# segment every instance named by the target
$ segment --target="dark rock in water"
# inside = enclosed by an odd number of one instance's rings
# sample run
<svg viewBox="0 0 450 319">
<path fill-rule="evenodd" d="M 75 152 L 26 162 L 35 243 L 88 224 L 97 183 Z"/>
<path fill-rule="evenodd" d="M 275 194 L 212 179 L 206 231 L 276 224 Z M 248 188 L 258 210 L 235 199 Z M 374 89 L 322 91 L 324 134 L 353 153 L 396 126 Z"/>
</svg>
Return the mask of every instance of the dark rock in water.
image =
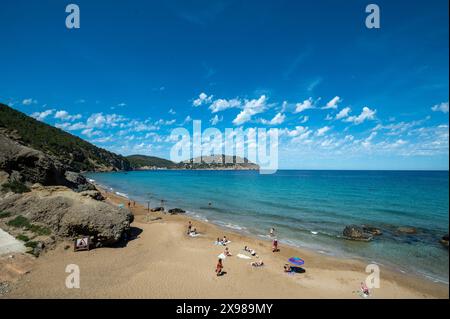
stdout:
<svg viewBox="0 0 450 319">
<path fill-rule="evenodd" d="M 162 211 L 163 213 L 164 209 L 163 207 L 154 207 L 156 208 L 152 208 L 151 211 L 152 212 L 157 212 Z"/>
<path fill-rule="evenodd" d="M 182 209 L 178 208 L 172 208 L 174 209 L 169 209 L 169 211 L 167 211 L 171 214 L 175 214 L 184 213 L 186 212 Z"/>
<path fill-rule="evenodd" d="M 440 243 L 446 247 L 449 248 L 449 234 L 444 235 L 441 239 L 440 242 Z"/>
<path fill-rule="evenodd" d="M 382 230 L 378 228 L 371 226 L 367 225 L 363 225 L 362 227 L 363 231 L 372 235 L 377 236 L 382 235 Z"/>
<path fill-rule="evenodd" d="M 346 226 L 343 232 L 344 238 L 359 241 L 369 241 L 373 239 L 373 237 L 371 234 L 364 232 L 363 228 L 356 225 L 348 225 L 350 226 Z"/>
<path fill-rule="evenodd" d="M 397 230 L 399 233 L 408 234 L 417 234 L 417 229 L 413 227 L 408 227 L 404 226 L 402 227 L 398 227 Z"/>
</svg>

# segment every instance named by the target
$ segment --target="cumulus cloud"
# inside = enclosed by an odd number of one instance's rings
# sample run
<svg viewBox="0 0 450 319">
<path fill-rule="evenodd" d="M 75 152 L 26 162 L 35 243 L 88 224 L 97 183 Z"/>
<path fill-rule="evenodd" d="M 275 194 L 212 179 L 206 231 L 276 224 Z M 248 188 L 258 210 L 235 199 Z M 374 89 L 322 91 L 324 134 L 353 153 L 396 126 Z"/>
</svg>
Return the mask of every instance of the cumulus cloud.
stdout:
<svg viewBox="0 0 450 319">
<path fill-rule="evenodd" d="M 234 126 L 235 125 L 241 125 L 249 121 L 250 121 L 252 116 L 263 112 L 266 109 L 267 105 L 266 106 L 267 99 L 265 95 L 260 95 L 262 96 L 258 99 L 246 100 L 243 109 L 237 116 L 233 121 Z"/>
<path fill-rule="evenodd" d="M 338 96 L 336 96 L 325 105 L 322 109 L 336 109 L 338 108 L 338 104 L 342 101 L 340 97 Z"/>
<path fill-rule="evenodd" d="M 340 111 L 336 116 L 335 118 L 338 120 L 341 119 L 348 117 L 350 112 L 351 112 L 351 108 L 350 107 L 346 107 Z"/>
<path fill-rule="evenodd" d="M 371 109 L 367 107 L 363 107 L 363 109 L 360 115 L 356 116 L 350 116 L 344 119 L 345 122 L 350 122 L 358 125 L 359 124 L 360 124 L 367 120 L 372 120 L 375 118 L 376 110 L 371 110 Z"/>
<path fill-rule="evenodd" d="M 176 111 L 171 108 L 168 112 L 169 114 L 174 115 L 176 114 Z"/>
<path fill-rule="evenodd" d="M 193 101 L 193 105 L 194 107 L 198 107 L 204 104 L 210 103 L 212 101 L 213 95 L 209 96 L 205 93 L 203 92 L 201 93 L 200 93 L 198 98 Z"/>
<path fill-rule="evenodd" d="M 218 99 L 213 102 L 212 103 L 209 108 L 213 114 L 230 108 L 235 108 L 240 107 L 242 102 L 239 99 L 235 98 L 230 100 L 222 99 Z"/>
<path fill-rule="evenodd" d="M 296 108 L 294 112 L 295 113 L 299 113 L 305 111 L 303 110 L 312 109 L 314 107 L 313 104 L 313 99 L 311 98 L 308 99 L 300 103 L 298 103 L 296 104 Z"/>
<path fill-rule="evenodd" d="M 280 112 L 281 113 L 277 113 L 270 121 L 266 120 L 261 120 L 261 123 L 268 125 L 278 125 L 282 124 L 285 120 L 286 116 Z"/>
<path fill-rule="evenodd" d="M 89 129 L 84 129 L 82 132 L 82 134 L 88 136 L 88 137 L 92 137 L 101 135 L 101 132 L 99 131 L 94 131 L 94 129 L 92 128 L 87 128 Z"/>
<path fill-rule="evenodd" d="M 302 116 L 298 119 L 300 119 L 300 123 L 303 124 L 307 122 L 308 122 L 309 118 L 309 116 Z"/>
<path fill-rule="evenodd" d="M 319 136 L 324 136 L 331 128 L 327 126 L 320 128 L 316 131 L 316 135 Z"/>
<path fill-rule="evenodd" d="M 60 110 L 55 113 L 54 118 L 57 119 L 68 121 L 73 121 L 81 118 L 82 117 L 81 114 L 72 115 L 68 113 L 68 112 L 64 110 Z"/>
<path fill-rule="evenodd" d="M 54 110 L 53 109 L 49 109 L 42 112 L 35 112 L 31 114 L 31 117 L 35 118 L 37 120 L 42 121 L 50 115 L 53 114 Z"/>
<path fill-rule="evenodd" d="M 30 98 L 26 98 L 28 99 L 24 99 L 22 102 L 23 105 L 26 105 L 37 104 L 37 100 Z"/>
<path fill-rule="evenodd" d="M 444 103 L 437 104 L 432 107 L 431 110 L 435 112 L 449 113 L 449 102 L 442 102 Z"/>
</svg>

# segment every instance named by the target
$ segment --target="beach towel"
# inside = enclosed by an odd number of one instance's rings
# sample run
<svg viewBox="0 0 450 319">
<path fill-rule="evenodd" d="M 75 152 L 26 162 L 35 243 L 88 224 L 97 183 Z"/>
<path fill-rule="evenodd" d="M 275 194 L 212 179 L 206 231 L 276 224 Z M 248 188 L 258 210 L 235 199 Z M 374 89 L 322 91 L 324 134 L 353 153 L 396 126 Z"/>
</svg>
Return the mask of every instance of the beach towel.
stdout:
<svg viewBox="0 0 450 319">
<path fill-rule="evenodd" d="M 243 254 L 238 254 L 236 255 L 238 258 L 245 259 L 250 259 L 252 258 Z"/>
<path fill-rule="evenodd" d="M 200 236 L 200 234 L 196 233 L 189 233 L 190 238 L 191 237 L 195 237 Z"/>
</svg>

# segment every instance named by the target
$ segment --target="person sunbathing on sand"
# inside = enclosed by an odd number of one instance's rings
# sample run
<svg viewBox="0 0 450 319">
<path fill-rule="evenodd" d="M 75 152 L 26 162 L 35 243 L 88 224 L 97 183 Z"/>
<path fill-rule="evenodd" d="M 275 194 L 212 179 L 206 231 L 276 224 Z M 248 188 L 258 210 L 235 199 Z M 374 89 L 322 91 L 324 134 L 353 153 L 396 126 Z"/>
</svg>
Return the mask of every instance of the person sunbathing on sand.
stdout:
<svg viewBox="0 0 450 319">
<path fill-rule="evenodd" d="M 264 262 L 262 260 L 260 261 L 256 261 L 251 263 L 251 266 L 255 267 L 259 267 L 264 266 Z"/>
<path fill-rule="evenodd" d="M 370 294 L 369 288 L 367 286 L 364 282 L 361 282 L 361 290 L 365 297 L 369 296 Z"/>
<path fill-rule="evenodd" d="M 229 248 L 227 247 L 226 246 L 224 253 L 224 255 L 228 257 L 231 256 L 233 255 L 229 252 Z"/>
<path fill-rule="evenodd" d="M 287 272 L 291 272 L 292 270 L 291 266 L 289 264 L 285 264 L 284 267 L 284 271 Z"/>
<path fill-rule="evenodd" d="M 223 266 L 222 259 L 219 259 L 216 267 L 216 275 L 219 276 L 222 274 L 223 270 Z"/>
<path fill-rule="evenodd" d="M 245 246 L 244 249 L 244 251 L 249 252 L 251 255 L 256 257 L 259 258 L 258 255 L 257 255 L 255 250 L 251 249 L 247 246 Z"/>
</svg>

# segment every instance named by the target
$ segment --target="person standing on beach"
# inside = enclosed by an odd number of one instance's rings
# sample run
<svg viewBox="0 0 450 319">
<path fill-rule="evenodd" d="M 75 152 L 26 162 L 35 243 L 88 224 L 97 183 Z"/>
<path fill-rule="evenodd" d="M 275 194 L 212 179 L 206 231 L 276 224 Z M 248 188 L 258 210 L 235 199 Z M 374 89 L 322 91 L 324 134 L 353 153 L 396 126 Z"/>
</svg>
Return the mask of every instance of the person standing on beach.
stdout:
<svg viewBox="0 0 450 319">
<path fill-rule="evenodd" d="M 222 260 L 223 259 L 219 258 L 216 268 L 216 275 L 218 276 L 222 275 L 223 271 L 223 265 Z"/>
<path fill-rule="evenodd" d="M 271 228 L 269 233 L 271 237 L 274 237 L 275 233 L 274 235 L 275 229 L 273 227 Z"/>
<path fill-rule="evenodd" d="M 189 235 L 191 233 L 192 225 L 191 221 L 189 221 L 188 225 L 188 229 L 187 234 Z"/>
<path fill-rule="evenodd" d="M 273 245 L 272 250 L 273 252 L 277 252 L 279 251 L 278 246 L 278 240 L 275 238 L 273 241 Z"/>
<path fill-rule="evenodd" d="M 128 209 L 130 209 L 131 203 L 129 200 L 128 202 L 127 206 L 128 204 Z"/>
</svg>

